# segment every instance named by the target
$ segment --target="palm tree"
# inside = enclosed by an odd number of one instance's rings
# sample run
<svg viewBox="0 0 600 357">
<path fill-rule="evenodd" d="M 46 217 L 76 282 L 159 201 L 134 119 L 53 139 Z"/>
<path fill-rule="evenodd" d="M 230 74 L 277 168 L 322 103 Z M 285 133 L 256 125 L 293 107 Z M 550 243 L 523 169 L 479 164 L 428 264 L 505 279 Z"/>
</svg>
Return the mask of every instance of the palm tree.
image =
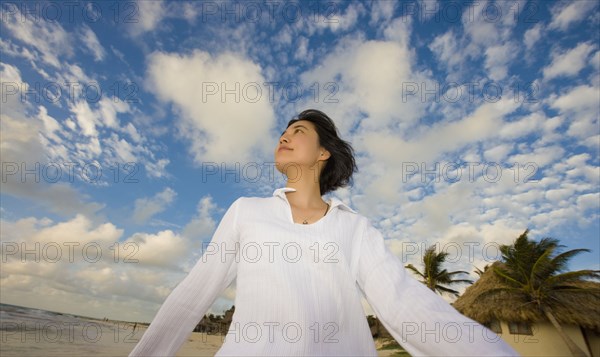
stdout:
<svg viewBox="0 0 600 357">
<path fill-rule="evenodd" d="M 490 264 L 486 264 L 484 267 L 484 269 L 482 270 L 476 267 L 474 273 L 476 274 L 480 277 L 487 271 L 490 266 L 488 265 Z"/>
<path fill-rule="evenodd" d="M 442 269 L 442 265 L 449 253 L 445 252 L 435 253 L 435 245 L 431 245 L 425 252 L 423 256 L 424 272 L 419 271 L 418 269 L 411 264 L 406 265 L 406 267 L 422 278 L 422 282 L 430 289 L 441 294 L 445 292 L 458 297 L 459 292 L 446 286 L 458 283 L 473 283 L 473 280 L 463 279 L 454 279 L 454 276 L 461 274 L 469 274 L 465 271 L 458 271 L 448 272 L 447 269 Z"/>
<path fill-rule="evenodd" d="M 537 242 L 528 239 L 528 229 L 510 245 L 503 245 L 499 248 L 502 255 L 503 266 L 494 266 L 493 271 L 500 279 L 502 286 L 489 290 L 481 295 L 493 294 L 504 291 L 514 295 L 525 306 L 531 306 L 548 319 L 557 330 L 574 356 L 587 356 L 584 352 L 573 342 L 563 330 L 552 310 L 560 304 L 569 304 L 569 294 L 575 293 L 589 293 L 596 290 L 582 287 L 580 283 L 586 278 L 600 278 L 600 271 L 592 270 L 566 271 L 568 261 L 579 253 L 590 251 L 586 249 L 575 249 L 564 252 L 559 252 L 564 246 L 558 244 L 558 240 L 551 238 L 544 238 Z"/>
</svg>

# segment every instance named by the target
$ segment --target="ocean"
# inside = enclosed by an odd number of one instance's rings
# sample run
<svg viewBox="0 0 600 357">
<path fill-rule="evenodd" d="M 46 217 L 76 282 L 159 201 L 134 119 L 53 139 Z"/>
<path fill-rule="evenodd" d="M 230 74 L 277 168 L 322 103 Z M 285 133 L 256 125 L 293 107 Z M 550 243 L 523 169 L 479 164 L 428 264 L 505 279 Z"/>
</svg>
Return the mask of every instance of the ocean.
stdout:
<svg viewBox="0 0 600 357">
<path fill-rule="evenodd" d="M 79 316 L 5 304 L 0 304 L 0 353 L 1 357 L 16 356 L 105 356 L 127 356 L 139 340 L 145 330 L 146 326 L 136 325 L 126 322 L 88 318 Z"/>
</svg>

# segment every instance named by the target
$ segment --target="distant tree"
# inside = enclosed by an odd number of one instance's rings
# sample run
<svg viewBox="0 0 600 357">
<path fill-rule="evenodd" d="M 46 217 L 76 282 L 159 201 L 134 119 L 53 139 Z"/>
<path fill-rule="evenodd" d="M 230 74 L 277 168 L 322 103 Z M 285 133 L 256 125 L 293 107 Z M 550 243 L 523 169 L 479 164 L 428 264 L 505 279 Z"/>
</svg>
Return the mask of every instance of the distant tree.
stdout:
<svg viewBox="0 0 600 357">
<path fill-rule="evenodd" d="M 453 285 L 459 283 L 468 283 L 472 284 L 473 280 L 463 279 L 455 279 L 455 276 L 462 274 L 469 274 L 465 271 L 458 271 L 448 272 L 447 269 L 443 269 L 442 266 L 449 252 L 445 252 L 435 253 L 435 245 L 431 245 L 425 252 L 423 259 L 424 270 L 423 273 L 411 264 L 406 265 L 406 267 L 422 278 L 420 279 L 430 289 L 441 294 L 445 292 L 458 297 L 459 292 L 448 287 L 449 285 Z"/>
</svg>

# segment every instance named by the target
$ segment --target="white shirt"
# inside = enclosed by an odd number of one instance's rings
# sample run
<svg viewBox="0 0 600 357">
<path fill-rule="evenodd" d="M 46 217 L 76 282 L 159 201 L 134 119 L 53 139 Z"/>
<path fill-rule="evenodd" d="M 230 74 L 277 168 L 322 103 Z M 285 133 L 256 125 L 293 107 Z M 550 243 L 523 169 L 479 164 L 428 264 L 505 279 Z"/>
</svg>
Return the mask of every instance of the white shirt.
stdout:
<svg viewBox="0 0 600 357">
<path fill-rule="evenodd" d="M 519 356 L 516 352 L 496 334 L 458 312 L 444 300 L 410 275 L 399 258 L 389 251 L 380 232 L 364 217 L 335 197 L 330 198 L 330 207 L 325 216 L 311 224 L 295 224 L 285 192 L 296 190 L 287 186 L 275 190 L 272 197 L 239 197 L 226 211 L 202 257 L 165 301 L 130 356 L 174 356 L 221 292 L 237 277 L 235 309 L 224 343 L 214 356 L 378 356 L 361 302 L 361 290 L 384 326 L 411 355 L 480 356 L 486 355 Z"/>
</svg>

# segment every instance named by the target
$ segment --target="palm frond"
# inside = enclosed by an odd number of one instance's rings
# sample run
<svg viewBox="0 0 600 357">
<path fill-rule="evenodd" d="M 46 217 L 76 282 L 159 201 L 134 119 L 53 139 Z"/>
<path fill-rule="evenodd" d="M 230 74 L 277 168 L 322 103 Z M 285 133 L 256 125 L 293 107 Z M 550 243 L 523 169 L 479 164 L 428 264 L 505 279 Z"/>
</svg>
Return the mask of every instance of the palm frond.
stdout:
<svg viewBox="0 0 600 357">
<path fill-rule="evenodd" d="M 526 284 L 517 280 L 513 278 L 503 269 L 495 267 L 493 271 L 496 274 L 508 282 L 511 283 L 516 286 L 520 287 Z"/>
<path fill-rule="evenodd" d="M 456 296 L 460 295 L 459 294 L 459 292 L 455 290 L 445 287 L 441 285 L 436 285 L 436 290 L 437 290 L 452 294 Z"/>
<path fill-rule="evenodd" d="M 590 252 L 590 250 L 581 248 L 582 249 L 575 249 L 559 254 L 552 259 L 552 264 L 556 266 L 556 270 L 558 271 L 562 271 L 567 268 L 566 267 L 567 264 L 570 259 L 579 254 L 585 252 Z"/>
<path fill-rule="evenodd" d="M 600 278 L 600 270 L 591 270 L 587 269 L 585 270 L 573 271 L 559 274 L 554 276 L 549 277 L 547 280 L 548 284 L 553 285 L 562 284 L 562 283 L 579 281 L 585 278 Z"/>
<path fill-rule="evenodd" d="M 417 274 L 421 277 L 424 278 L 426 278 L 426 276 L 422 273 L 415 267 L 411 264 L 407 264 L 409 265 L 406 265 L 406 268 L 412 271 Z"/>
</svg>

